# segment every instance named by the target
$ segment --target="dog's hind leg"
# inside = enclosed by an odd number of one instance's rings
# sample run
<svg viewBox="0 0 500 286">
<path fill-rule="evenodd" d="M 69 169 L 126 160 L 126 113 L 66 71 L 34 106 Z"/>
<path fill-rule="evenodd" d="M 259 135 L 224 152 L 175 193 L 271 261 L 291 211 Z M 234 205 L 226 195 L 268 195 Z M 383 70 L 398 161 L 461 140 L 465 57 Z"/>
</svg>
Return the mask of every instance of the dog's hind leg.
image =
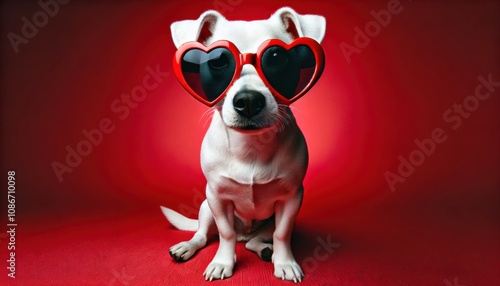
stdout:
<svg viewBox="0 0 500 286">
<path fill-rule="evenodd" d="M 198 229 L 190 240 L 179 243 L 171 247 L 169 251 L 170 256 L 175 260 L 179 262 L 187 261 L 189 259 L 196 253 L 196 251 L 205 246 L 207 242 L 207 238 L 208 234 L 212 234 L 216 232 L 216 227 L 214 219 L 210 209 L 206 200 L 202 204 L 200 208 L 198 222 Z"/>
<path fill-rule="evenodd" d="M 267 261 L 271 261 L 273 252 L 273 234 L 275 227 L 274 222 L 268 222 L 263 228 L 259 230 L 255 237 L 251 238 L 245 245 L 246 249 L 255 252 L 262 260 Z"/>
</svg>

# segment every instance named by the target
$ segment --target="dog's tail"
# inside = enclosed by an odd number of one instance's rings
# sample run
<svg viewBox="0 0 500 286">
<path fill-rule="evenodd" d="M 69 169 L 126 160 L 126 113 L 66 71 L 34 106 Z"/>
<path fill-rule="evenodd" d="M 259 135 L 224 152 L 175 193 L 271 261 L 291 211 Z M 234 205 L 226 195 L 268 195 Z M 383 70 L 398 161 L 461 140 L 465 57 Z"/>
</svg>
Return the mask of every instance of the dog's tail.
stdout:
<svg viewBox="0 0 500 286">
<path fill-rule="evenodd" d="M 177 212 L 171 209 L 161 206 L 161 209 L 163 213 L 169 222 L 175 227 L 180 230 L 191 231 L 196 231 L 198 228 L 198 220 L 188 218 Z"/>
</svg>

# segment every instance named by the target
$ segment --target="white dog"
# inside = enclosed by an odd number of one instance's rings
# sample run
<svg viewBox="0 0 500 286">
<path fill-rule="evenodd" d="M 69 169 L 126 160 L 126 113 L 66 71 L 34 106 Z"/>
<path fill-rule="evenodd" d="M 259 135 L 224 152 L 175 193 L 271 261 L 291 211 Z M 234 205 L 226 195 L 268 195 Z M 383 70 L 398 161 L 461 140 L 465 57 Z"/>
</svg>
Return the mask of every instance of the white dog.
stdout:
<svg viewBox="0 0 500 286">
<path fill-rule="evenodd" d="M 257 253 L 264 260 L 272 260 L 274 265 L 274 275 L 282 280 L 299 281 L 305 276 L 292 254 L 290 243 L 293 226 L 301 205 L 303 194 L 302 182 L 307 169 L 308 157 L 306 142 L 288 106 L 278 103 L 272 93 L 251 65 L 244 65 L 240 76 L 228 89 L 224 99 L 213 110 L 213 118 L 202 144 L 201 153 L 201 166 L 207 180 L 206 199 L 201 205 L 198 220 L 189 219 L 172 210 L 162 207 L 165 216 L 177 229 L 196 231 L 191 240 L 170 247 L 170 254 L 176 261 L 186 261 L 199 249 L 207 244 L 207 235 L 219 233 L 220 243 L 217 253 L 204 272 L 205 280 L 222 279 L 232 276 L 236 260 L 235 251 L 236 241 L 247 241 L 246 248 Z M 314 15 L 299 15 L 293 9 L 286 7 L 278 10 L 268 20 L 250 21 L 229 21 L 216 11 L 207 11 L 196 20 L 177 21 L 171 25 L 172 38 L 177 47 L 189 41 L 197 41 L 207 46 L 219 40 L 228 40 L 235 44 L 241 53 L 255 53 L 260 44 L 269 39 L 279 39 L 288 44 L 297 37 L 309 37 L 321 43 L 325 33 L 325 17 Z"/>
</svg>

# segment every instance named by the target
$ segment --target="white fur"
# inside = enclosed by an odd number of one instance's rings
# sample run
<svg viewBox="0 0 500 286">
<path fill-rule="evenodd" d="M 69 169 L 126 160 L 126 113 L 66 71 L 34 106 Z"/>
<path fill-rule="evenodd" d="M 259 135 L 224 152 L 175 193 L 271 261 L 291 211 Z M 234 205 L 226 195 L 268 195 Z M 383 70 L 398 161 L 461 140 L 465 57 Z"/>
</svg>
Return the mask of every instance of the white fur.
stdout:
<svg viewBox="0 0 500 286">
<path fill-rule="evenodd" d="M 188 219 L 170 209 L 162 208 L 166 217 L 179 229 L 197 230 L 191 240 L 177 244 L 170 249 L 170 253 L 175 259 L 183 261 L 188 259 L 199 249 L 206 245 L 208 233 L 218 232 L 220 240 L 219 250 L 203 274 L 207 280 L 222 279 L 232 276 L 235 259 L 235 244 L 237 239 L 248 241 L 246 248 L 258 253 L 261 258 L 268 259 L 271 251 L 276 277 L 286 280 L 300 281 L 304 275 L 294 258 L 290 248 L 291 231 L 302 201 L 303 190 L 302 183 L 307 167 L 308 156 L 305 140 L 289 108 L 277 104 L 272 94 L 251 65 L 245 65 L 241 75 L 230 88 L 223 102 L 214 110 L 213 119 L 202 143 L 201 156 L 201 166 L 207 180 L 206 199 L 200 208 L 199 221 Z M 315 15 L 299 15 L 291 8 L 283 7 L 266 20 L 250 21 L 228 21 L 217 11 L 207 11 L 196 20 L 187 20 L 173 23 L 171 27 L 173 41 L 177 47 L 188 41 L 199 41 L 207 45 L 222 39 L 232 41 L 242 53 L 254 53 L 260 44 L 271 38 L 277 38 L 290 43 L 294 36 L 306 36 L 321 42 L 325 33 L 325 18 Z M 264 109 L 252 119 L 244 118 L 236 112 L 232 104 L 234 95 L 241 90 L 259 91 L 265 98 L 266 104 Z M 247 124 L 258 126 L 258 130 L 241 130 Z M 295 31 L 287 32 L 288 27 L 296 27 Z"/>
<path fill-rule="evenodd" d="M 181 230 L 192 231 L 196 231 L 198 228 L 198 220 L 192 219 L 190 219 L 184 216 L 179 213 L 165 207 L 161 206 L 161 209 L 163 213 L 169 222 L 178 229 Z"/>
</svg>

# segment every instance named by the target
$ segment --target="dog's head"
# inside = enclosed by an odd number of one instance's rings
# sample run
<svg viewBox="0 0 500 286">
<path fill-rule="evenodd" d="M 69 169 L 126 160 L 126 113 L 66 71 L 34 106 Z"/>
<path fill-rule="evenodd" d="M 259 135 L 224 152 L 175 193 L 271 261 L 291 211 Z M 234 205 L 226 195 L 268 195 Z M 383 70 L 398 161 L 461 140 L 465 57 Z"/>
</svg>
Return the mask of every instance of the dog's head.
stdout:
<svg viewBox="0 0 500 286">
<path fill-rule="evenodd" d="M 268 20 L 246 21 L 228 21 L 219 12 L 211 10 L 204 13 L 196 20 L 187 20 L 175 22 L 171 25 L 171 31 L 174 44 L 178 47 L 187 42 L 196 41 L 208 46 L 219 40 L 226 40 L 234 43 L 241 53 L 255 53 L 260 45 L 268 39 L 279 39 L 288 44 L 298 37 L 309 37 L 320 43 L 324 37 L 326 26 L 325 17 L 314 15 L 300 15 L 290 8 L 286 7 L 278 10 Z M 241 130 L 255 130 L 272 126 L 286 119 L 287 106 L 278 103 L 270 90 L 258 74 L 254 66 L 247 64 L 242 68 L 240 75 L 228 89 L 224 99 L 218 103 L 223 121 L 228 127 Z"/>
</svg>

